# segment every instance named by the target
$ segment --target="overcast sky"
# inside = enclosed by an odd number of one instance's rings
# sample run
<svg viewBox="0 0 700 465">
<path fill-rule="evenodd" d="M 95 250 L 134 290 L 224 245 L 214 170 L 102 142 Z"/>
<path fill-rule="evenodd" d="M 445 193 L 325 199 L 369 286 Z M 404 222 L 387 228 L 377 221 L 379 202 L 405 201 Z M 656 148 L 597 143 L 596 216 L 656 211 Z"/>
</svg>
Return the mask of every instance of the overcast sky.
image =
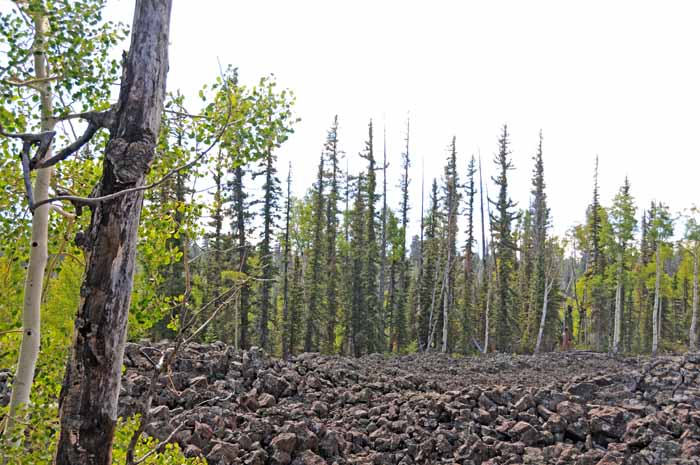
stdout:
<svg viewBox="0 0 700 465">
<path fill-rule="evenodd" d="M 700 26 L 700 1 L 430 1 L 289 1 L 175 0 L 172 14 L 169 87 L 191 94 L 218 75 L 217 59 L 238 67 L 242 81 L 253 84 L 261 76 L 274 73 L 280 84 L 293 90 L 297 97 L 296 114 L 302 119 L 290 140 L 279 151 L 281 179 L 285 177 L 288 160 L 293 160 L 294 185 L 298 195 L 312 184 L 325 135 L 334 114 L 340 115 L 340 140 L 354 170 L 362 166 L 356 154 L 362 149 L 369 119 L 374 118 L 380 148 L 382 127 L 386 121 L 391 207 L 398 207 L 398 174 L 406 118 L 410 113 L 411 133 L 413 231 L 419 218 L 421 160 L 425 160 L 426 192 L 431 179 L 441 176 L 451 135 L 456 135 L 461 173 L 465 174 L 468 157 L 480 151 L 488 176 L 494 173 L 493 158 L 501 125 L 507 123 L 512 135 L 511 196 L 523 207 L 528 205 L 532 164 L 540 128 L 544 135 L 545 176 L 555 232 L 560 234 L 582 220 L 591 195 L 595 154 L 599 154 L 602 204 L 607 205 L 627 175 L 641 207 L 654 198 L 666 202 L 677 212 L 696 202 L 699 156 L 697 131 L 700 126 Z M 134 1 L 114 0 L 108 7 L 107 18 L 130 22 Z"/>
</svg>

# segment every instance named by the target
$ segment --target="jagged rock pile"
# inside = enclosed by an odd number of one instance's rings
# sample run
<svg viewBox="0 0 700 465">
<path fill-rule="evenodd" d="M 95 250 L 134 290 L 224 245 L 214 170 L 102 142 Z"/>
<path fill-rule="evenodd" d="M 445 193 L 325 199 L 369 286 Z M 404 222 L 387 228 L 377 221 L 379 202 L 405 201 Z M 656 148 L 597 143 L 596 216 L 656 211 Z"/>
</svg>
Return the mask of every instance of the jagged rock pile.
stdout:
<svg viewBox="0 0 700 465">
<path fill-rule="evenodd" d="M 170 374 L 161 378 L 147 433 L 163 440 L 180 424 L 174 438 L 188 455 L 204 455 L 210 464 L 457 464 L 698 464 L 700 455 L 700 356 L 615 359 L 591 353 L 548 354 L 537 357 L 502 355 L 457 359 L 436 354 L 393 357 L 374 355 L 358 359 L 303 354 L 288 362 L 269 358 L 256 349 L 241 353 L 218 343 L 210 345 L 190 345 L 182 351 Z M 151 366 L 135 345 L 128 345 L 125 361 L 127 366 L 120 403 L 124 416 L 137 411 L 149 382 Z"/>
</svg>

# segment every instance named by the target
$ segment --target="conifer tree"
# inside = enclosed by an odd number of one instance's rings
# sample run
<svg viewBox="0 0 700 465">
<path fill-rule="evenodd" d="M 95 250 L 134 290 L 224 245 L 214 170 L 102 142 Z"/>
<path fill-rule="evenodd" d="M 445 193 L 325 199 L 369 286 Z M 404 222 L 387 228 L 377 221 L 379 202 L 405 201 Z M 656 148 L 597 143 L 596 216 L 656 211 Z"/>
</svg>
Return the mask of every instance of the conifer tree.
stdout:
<svg viewBox="0 0 700 465">
<path fill-rule="evenodd" d="M 406 240 L 408 224 L 409 200 L 409 188 L 410 180 L 409 176 L 410 160 L 409 144 L 410 132 L 410 121 L 407 119 L 406 126 L 405 150 L 402 154 L 402 172 L 399 184 L 401 194 L 400 207 L 400 233 L 399 250 L 398 255 L 400 256 L 398 286 L 398 293 L 396 307 L 394 311 L 395 317 L 395 339 L 392 345 L 392 349 L 396 352 L 401 352 L 407 340 L 406 321 L 406 316 L 410 282 L 409 268 L 410 264 L 406 255 L 407 251 Z"/>
<path fill-rule="evenodd" d="M 376 231 L 377 224 L 376 203 L 377 199 L 376 188 L 376 163 L 373 148 L 373 125 L 371 119 L 368 126 L 368 138 L 366 142 L 364 152 L 359 155 L 367 161 L 366 182 L 363 183 L 366 206 L 364 231 L 366 236 L 364 241 L 366 248 L 362 254 L 365 258 L 364 271 L 365 282 L 364 287 L 366 291 L 364 297 L 368 320 L 367 329 L 367 348 L 370 352 L 383 349 L 381 342 L 382 337 L 377 329 L 380 327 L 379 320 L 381 316 L 377 294 L 379 274 L 377 259 L 380 254 Z"/>
<path fill-rule="evenodd" d="M 460 196 L 458 189 L 458 184 L 456 142 L 456 137 L 453 137 L 449 149 L 449 153 L 448 162 L 445 168 L 445 210 L 447 214 L 445 253 L 445 270 L 444 274 L 445 286 L 445 296 L 443 301 L 442 328 L 442 342 L 441 349 L 444 354 L 448 351 L 448 342 L 450 322 L 450 318 L 454 304 L 454 288 L 455 284 L 454 273 L 454 265 L 456 257 L 457 215 L 459 206 Z"/>
<path fill-rule="evenodd" d="M 231 215 L 233 219 L 232 230 L 237 246 L 237 266 L 238 272 L 245 276 L 249 273 L 248 259 L 249 255 L 249 246 L 247 234 L 250 217 L 249 206 L 247 199 L 248 195 L 245 191 L 244 183 L 245 171 L 242 166 L 236 166 L 234 170 L 234 174 L 231 184 L 232 201 L 231 206 Z M 249 308 L 251 291 L 249 282 L 245 280 L 241 285 L 238 301 L 239 322 L 237 347 L 242 350 L 247 350 L 250 346 L 249 331 Z"/>
<path fill-rule="evenodd" d="M 312 195 L 313 203 L 312 219 L 313 225 L 313 237 L 310 249 L 310 263 L 307 270 L 308 276 L 308 305 L 305 320 L 305 331 L 304 350 L 311 353 L 316 347 L 319 310 L 321 302 L 323 289 L 322 284 L 323 236 L 323 227 L 326 213 L 324 209 L 324 156 L 322 155 L 319 162 L 317 181 Z"/>
<path fill-rule="evenodd" d="M 542 132 L 540 131 L 537 153 L 534 158 L 535 166 L 533 171 L 532 192 L 533 199 L 532 206 L 532 217 L 534 260 L 534 264 L 532 288 L 532 313 L 538 317 L 545 313 L 551 318 L 556 316 L 555 312 L 548 309 L 544 305 L 545 299 L 549 300 L 548 281 L 553 282 L 547 275 L 548 271 L 554 273 L 554 269 L 548 270 L 546 266 L 547 244 L 548 239 L 547 232 L 550 222 L 550 213 L 547 204 L 545 189 L 542 144 Z M 542 338 L 538 336 L 538 347 Z M 539 322 L 542 318 L 535 318 Z"/>
<path fill-rule="evenodd" d="M 378 289 L 377 288 L 378 319 L 379 327 L 377 328 L 378 334 L 378 350 L 383 351 L 385 346 L 387 317 L 386 314 L 386 296 L 385 296 L 387 257 L 387 174 L 386 132 L 386 127 L 384 127 L 383 148 L 383 163 L 381 168 L 383 176 L 381 223 L 380 267 Z M 393 322 L 393 317 L 389 317 L 390 326 Z"/>
<path fill-rule="evenodd" d="M 517 245 L 519 252 L 519 259 L 516 263 L 517 279 L 514 304 L 518 311 L 517 318 L 522 329 L 519 345 L 522 351 L 528 351 L 532 350 L 537 331 L 538 314 L 535 291 L 533 285 L 535 260 L 533 214 L 533 204 L 527 210 L 520 211 L 518 221 L 513 235 L 514 241 Z"/>
<path fill-rule="evenodd" d="M 259 258 L 261 269 L 260 295 L 258 302 L 258 318 L 257 322 L 258 340 L 260 347 L 267 351 L 271 351 L 271 340 L 269 336 L 269 325 L 272 306 L 271 295 L 273 284 L 274 269 L 272 251 L 272 242 L 273 230 L 278 216 L 277 211 L 281 191 L 275 165 L 276 157 L 271 147 L 267 147 L 261 162 L 261 171 L 256 172 L 253 177 L 264 175 L 262 207 L 262 230 L 261 241 L 259 245 Z"/>
<path fill-rule="evenodd" d="M 330 353 L 335 353 L 335 332 L 338 309 L 338 273 L 336 240 L 338 232 L 338 223 L 339 169 L 338 165 L 340 154 L 338 147 L 338 119 L 336 115 L 327 136 L 325 147 L 325 153 L 330 165 L 329 192 L 326 204 L 326 228 L 325 235 L 327 244 L 326 265 L 326 289 L 327 319 L 325 333 L 325 352 Z"/>
<path fill-rule="evenodd" d="M 290 222 L 292 199 L 291 195 L 292 173 L 291 161 L 289 165 L 287 181 L 287 190 L 285 214 L 284 248 L 283 257 L 283 299 L 281 347 L 282 345 L 282 358 L 287 359 L 290 353 L 290 345 L 289 341 L 290 329 L 289 306 L 289 267 L 290 245 Z"/>
<path fill-rule="evenodd" d="M 366 192 L 364 174 L 360 173 L 357 179 L 354 203 L 351 213 L 350 228 L 350 252 L 348 256 L 351 263 L 351 268 L 349 322 L 348 326 L 349 336 L 348 351 L 357 357 L 369 351 L 369 313 L 367 305 L 367 287 L 368 283 L 367 274 L 367 235 L 365 229 L 367 225 L 367 209 L 365 199 Z"/>
<path fill-rule="evenodd" d="M 599 198 L 598 172 L 599 166 L 598 156 L 596 157 L 594 176 L 594 186 L 592 203 L 589 207 L 587 223 L 588 249 L 588 267 L 586 271 L 586 276 L 591 292 L 591 308 L 587 326 L 589 340 L 595 350 L 603 350 L 608 323 L 604 305 L 605 293 L 603 284 L 604 262 L 602 238 L 602 209 Z"/>
<path fill-rule="evenodd" d="M 442 225 L 442 217 L 439 206 L 440 201 L 437 180 L 433 179 L 430 196 L 430 208 L 425 223 L 425 236 L 422 248 L 423 256 L 423 272 L 420 287 L 421 296 L 420 300 L 421 306 L 418 321 L 419 346 L 421 350 L 428 351 L 433 348 L 433 335 L 438 322 L 437 311 L 441 308 L 442 290 L 439 283 L 445 281 L 440 279 L 440 232 Z"/>
<path fill-rule="evenodd" d="M 499 170 L 499 176 L 492 178 L 500 190 L 496 201 L 489 201 L 495 205 L 496 210 L 490 217 L 494 235 L 494 246 L 497 257 L 496 264 L 497 288 L 493 334 L 494 348 L 499 351 L 509 351 L 513 349 L 518 328 L 514 317 L 513 300 L 512 277 L 515 265 L 515 246 L 512 235 L 512 224 L 517 215 L 513 211 L 516 204 L 509 198 L 507 172 L 514 168 L 509 157 L 510 153 L 507 125 L 504 125 L 499 141 L 499 150 L 494 161 Z"/>
<path fill-rule="evenodd" d="M 476 309 L 475 300 L 474 267 L 474 249 L 475 245 L 474 226 L 474 202 L 476 191 L 475 185 L 476 161 L 473 154 L 468 165 L 465 189 L 466 201 L 466 217 L 467 221 L 466 232 L 466 240 L 464 248 L 464 292 L 462 306 L 462 349 L 463 353 L 468 352 L 474 334 L 475 324 L 478 318 L 474 313 Z"/>
</svg>

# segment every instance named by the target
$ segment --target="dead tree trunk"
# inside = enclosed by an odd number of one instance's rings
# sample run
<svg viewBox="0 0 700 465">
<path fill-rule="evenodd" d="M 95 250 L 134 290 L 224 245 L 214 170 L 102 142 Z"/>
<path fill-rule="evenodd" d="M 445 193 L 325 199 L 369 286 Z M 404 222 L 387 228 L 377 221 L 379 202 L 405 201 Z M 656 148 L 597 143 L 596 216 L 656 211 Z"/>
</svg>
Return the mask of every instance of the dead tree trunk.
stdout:
<svg viewBox="0 0 700 465">
<path fill-rule="evenodd" d="M 136 191 L 102 202 L 93 207 L 91 223 L 85 237 L 86 271 L 81 290 L 81 299 L 75 323 L 73 351 L 67 366 L 59 404 L 61 429 L 55 460 L 55 465 L 111 465 L 113 436 L 117 418 L 117 407 L 136 252 L 138 228 L 144 191 Z M 97 188 L 97 195 L 101 196 L 144 185 L 145 176 L 153 160 L 160 127 L 168 66 L 168 43 L 171 0 L 137 0 L 132 28 L 131 46 L 124 67 L 119 98 L 103 164 L 103 174 Z"/>
</svg>

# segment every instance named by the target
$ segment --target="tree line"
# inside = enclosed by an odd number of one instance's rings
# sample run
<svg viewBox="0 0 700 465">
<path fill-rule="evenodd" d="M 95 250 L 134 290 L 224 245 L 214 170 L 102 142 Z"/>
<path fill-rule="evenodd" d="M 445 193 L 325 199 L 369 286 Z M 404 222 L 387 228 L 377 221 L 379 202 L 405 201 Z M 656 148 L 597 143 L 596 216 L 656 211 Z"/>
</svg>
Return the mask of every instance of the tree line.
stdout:
<svg viewBox="0 0 700 465">
<path fill-rule="evenodd" d="M 231 167 L 221 172 L 213 198 L 212 221 L 200 240 L 190 239 L 198 260 L 193 272 L 207 277 L 201 292 L 207 299 L 224 292 L 232 283 L 223 277 L 236 275 L 244 290 L 239 298 L 225 305 L 204 339 L 221 340 L 245 349 L 254 344 L 283 357 L 307 351 L 358 356 L 376 352 L 440 351 L 465 354 L 494 351 L 532 353 L 576 346 L 614 353 L 642 353 L 693 348 L 697 337 L 697 261 L 698 231 L 694 209 L 677 218 L 663 202 L 653 202 L 639 213 L 628 180 L 624 179 L 610 206 L 600 205 L 597 159 L 591 201 L 581 221 L 560 238 L 553 234 L 546 190 L 542 133 L 532 152 L 532 183 L 527 207 L 513 201 L 508 176 L 513 168 L 508 128 L 504 124 L 495 145 L 493 195 L 488 196 L 480 157 L 459 158 L 456 137 L 447 143 L 447 159 L 442 177 L 428 183 L 426 196 L 411 200 L 409 194 L 411 157 L 408 121 L 398 170 L 399 204 L 391 206 L 387 198 L 388 165 L 386 149 L 377 143 L 374 125 L 370 120 L 363 151 L 356 155 L 365 165 L 359 172 L 348 173 L 346 155 L 340 149 L 341 129 L 336 115 L 328 130 L 314 183 L 301 198 L 293 196 L 291 165 L 284 190 L 276 174 L 274 154 L 256 167 Z M 242 188 L 245 179 L 265 176 L 259 199 L 249 199 Z M 419 234 L 408 237 L 410 208 L 420 208 Z M 674 228 L 685 228 L 680 239 L 673 242 Z"/>
</svg>

